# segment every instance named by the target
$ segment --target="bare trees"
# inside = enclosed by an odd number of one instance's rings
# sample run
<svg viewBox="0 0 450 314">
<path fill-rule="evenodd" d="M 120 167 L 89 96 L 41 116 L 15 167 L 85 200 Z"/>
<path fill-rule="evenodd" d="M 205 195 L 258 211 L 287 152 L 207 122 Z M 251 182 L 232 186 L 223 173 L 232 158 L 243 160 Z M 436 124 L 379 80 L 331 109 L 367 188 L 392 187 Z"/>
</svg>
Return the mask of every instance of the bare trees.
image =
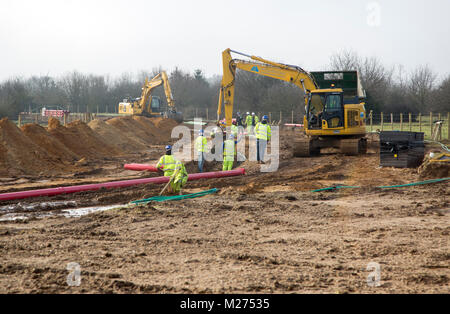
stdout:
<svg viewBox="0 0 450 314">
<path fill-rule="evenodd" d="M 142 71 L 136 74 L 125 73 L 115 79 L 105 75 L 85 74 L 75 71 L 65 74 L 60 77 L 42 76 L 33 76 L 27 79 L 13 78 L 0 82 L 0 117 L 5 116 L 15 118 L 20 111 L 43 106 L 52 107 L 64 107 L 74 112 L 94 111 L 107 112 L 116 112 L 118 104 L 125 98 L 135 98 L 140 96 L 145 77 L 151 78 L 162 71 L 161 66 L 148 71 Z M 376 112 L 411 112 L 446 111 L 450 110 L 450 74 L 438 85 L 436 74 L 427 66 L 420 66 L 410 72 L 399 66 L 388 68 L 377 58 L 360 57 L 353 51 L 344 51 L 331 56 L 329 68 L 333 70 L 359 70 L 367 94 L 366 109 Z M 236 87 L 235 108 L 243 111 L 266 112 L 277 112 L 282 111 L 284 115 L 290 115 L 292 110 L 297 114 L 304 111 L 303 95 L 302 90 L 288 83 L 238 70 L 236 78 Z M 190 72 L 176 68 L 168 75 L 178 110 L 192 112 L 196 108 L 216 110 L 221 76 L 207 78 L 200 68 Z M 155 89 L 153 94 L 160 97 L 165 104 L 164 88 Z"/>
<path fill-rule="evenodd" d="M 7 80 L 0 85 L 0 118 L 4 116 L 15 117 L 20 111 L 24 110 L 25 106 L 30 103 L 31 97 L 29 93 L 23 80 L 19 78 L 15 78 Z"/>
<path fill-rule="evenodd" d="M 386 69 L 379 59 L 375 57 L 368 57 L 362 58 L 352 51 L 346 50 L 335 54 L 331 57 L 330 66 L 330 70 L 341 71 L 352 71 L 357 70 L 360 74 L 362 83 L 366 91 L 367 97 L 366 104 L 367 102 L 367 109 L 376 111 L 380 111 L 386 104 L 386 90 L 390 88 L 392 80 L 393 69 Z"/>
<path fill-rule="evenodd" d="M 42 76 L 33 76 L 25 83 L 28 87 L 29 93 L 32 98 L 34 103 L 42 105 L 52 106 L 65 104 L 67 101 L 64 92 L 61 87 L 55 79 L 47 75 Z"/>
<path fill-rule="evenodd" d="M 442 82 L 439 86 L 433 93 L 433 110 L 438 112 L 445 111 L 450 111 L 450 73 Z"/>
<path fill-rule="evenodd" d="M 61 86 L 64 91 L 69 103 L 69 110 L 80 112 L 85 110 L 87 106 L 88 100 L 88 85 L 87 80 L 85 75 L 76 71 L 64 75 L 61 81 Z"/>
<path fill-rule="evenodd" d="M 408 86 L 412 101 L 414 106 L 420 111 L 426 110 L 428 105 L 429 107 L 432 103 L 432 97 L 434 84 L 436 80 L 437 76 L 428 66 L 418 66 L 411 74 L 409 86 Z"/>
<path fill-rule="evenodd" d="M 433 95 L 435 95 L 435 84 L 437 76 L 428 66 L 419 66 L 408 74 L 401 65 L 387 69 L 376 57 L 367 58 L 369 57 L 361 58 L 353 51 L 342 51 L 332 56 L 330 64 L 331 69 L 340 71 L 347 70 L 358 70 L 361 76 L 362 83 L 367 93 L 367 107 L 377 112 L 381 111 L 402 112 L 424 112 L 433 110 L 436 102 Z"/>
</svg>

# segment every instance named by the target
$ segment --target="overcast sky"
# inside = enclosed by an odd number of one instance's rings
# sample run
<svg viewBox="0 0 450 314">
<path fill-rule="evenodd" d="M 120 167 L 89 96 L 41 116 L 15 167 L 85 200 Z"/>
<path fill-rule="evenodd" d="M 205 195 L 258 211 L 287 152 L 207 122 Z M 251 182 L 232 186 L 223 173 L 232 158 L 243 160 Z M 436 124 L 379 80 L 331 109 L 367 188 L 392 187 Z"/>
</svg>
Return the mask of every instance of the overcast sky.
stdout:
<svg viewBox="0 0 450 314">
<path fill-rule="evenodd" d="M 385 65 L 403 64 L 408 71 L 419 65 L 427 64 L 442 77 L 450 73 L 450 0 L 397 0 L 393 1 L 339 0 L 306 1 L 300 0 L 161 0 L 157 1 L 139 0 L 0 0 L 0 80 L 17 75 L 27 76 L 48 74 L 55 76 L 74 70 L 87 73 L 119 75 L 124 72 L 135 72 L 160 66 L 169 71 L 177 66 L 184 70 L 202 69 L 208 77 L 221 72 L 221 50 L 229 48 L 273 60 L 302 66 L 307 70 L 326 70 L 331 54 L 344 49 L 351 49 L 363 56 L 377 56 Z"/>
</svg>

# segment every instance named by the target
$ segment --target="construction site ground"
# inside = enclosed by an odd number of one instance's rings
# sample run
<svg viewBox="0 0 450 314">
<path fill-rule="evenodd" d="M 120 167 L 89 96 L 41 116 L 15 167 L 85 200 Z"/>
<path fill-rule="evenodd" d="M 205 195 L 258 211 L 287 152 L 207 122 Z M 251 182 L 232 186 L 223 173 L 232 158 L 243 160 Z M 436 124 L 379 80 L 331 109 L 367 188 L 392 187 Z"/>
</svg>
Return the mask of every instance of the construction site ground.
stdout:
<svg viewBox="0 0 450 314">
<path fill-rule="evenodd" d="M 280 136 L 280 164 L 277 172 L 261 173 L 258 163 L 247 161 L 235 166 L 246 168 L 246 176 L 213 179 L 188 182 L 183 192 L 191 193 L 217 187 L 220 192 L 200 198 L 127 207 L 130 201 L 158 195 L 164 185 L 141 185 L 132 187 L 0 202 L 0 293 L 434 293 L 449 293 L 450 227 L 449 182 L 392 189 L 380 189 L 375 187 L 409 183 L 433 177 L 442 177 L 442 173 L 418 173 L 417 169 L 380 168 L 376 142 L 372 142 L 367 154 L 360 156 L 344 156 L 330 149 L 317 157 L 292 158 L 292 137 L 301 136 L 301 132 L 284 129 Z M 0 193 L 33 189 L 157 176 L 152 173 L 123 170 L 123 163 L 154 163 L 161 155 L 171 128 L 161 129 L 154 120 L 155 129 L 141 128 L 141 135 L 125 134 L 129 129 L 117 120 L 91 122 L 88 127 L 81 123 L 68 127 L 53 125 L 46 129 L 33 126 L 23 127 L 20 132 L 35 128 L 25 139 L 8 121 L 0 120 L 0 130 L 10 137 L 16 136 L 14 143 L 7 143 L 5 134 L 0 140 Z M 34 147 L 28 142 L 39 134 L 47 141 L 31 152 L 23 148 L 25 152 L 43 160 L 40 164 L 26 160 L 12 164 L 11 154 L 21 154 L 17 143 Z M 114 208 L 77 217 L 61 215 L 67 209 L 106 206 Z M 85 137 L 94 136 L 99 140 L 87 154 L 82 153 L 88 145 L 81 145 L 70 136 L 76 129 Z M 81 282 L 79 286 L 68 286 L 68 263 L 80 264 Z M 357 189 L 344 189 L 314 193 L 310 191 L 334 185 L 362 186 Z M 373 263 L 378 263 L 380 278 L 376 285 L 367 283 L 374 273 Z M 207 163 L 206 171 L 221 171 L 221 163 Z M 188 173 L 196 173 L 196 162 L 188 162 Z M 148 126 L 147 121 L 135 119 L 125 121 Z M 56 145 L 58 156 L 48 153 Z M 122 127 L 121 137 L 113 132 Z M 164 139 L 156 132 L 164 132 Z"/>
</svg>

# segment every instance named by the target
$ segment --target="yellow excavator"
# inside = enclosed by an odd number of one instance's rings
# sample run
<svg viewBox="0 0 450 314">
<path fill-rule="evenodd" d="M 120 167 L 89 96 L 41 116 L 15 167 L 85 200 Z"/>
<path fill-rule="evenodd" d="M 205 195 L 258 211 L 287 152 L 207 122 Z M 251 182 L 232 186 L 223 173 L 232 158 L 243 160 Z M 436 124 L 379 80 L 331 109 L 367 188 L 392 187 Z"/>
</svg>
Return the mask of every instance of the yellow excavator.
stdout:
<svg viewBox="0 0 450 314">
<path fill-rule="evenodd" d="M 142 90 L 141 97 L 132 100 L 124 99 L 124 101 L 119 104 L 119 108 L 118 110 L 119 114 L 136 115 L 141 115 L 149 117 L 153 117 L 162 116 L 174 119 L 178 122 L 182 122 L 183 118 L 182 113 L 177 111 L 175 105 L 175 101 L 173 97 L 169 82 L 168 77 L 165 71 L 162 71 L 150 80 L 146 77 Z M 161 100 L 158 96 L 151 96 L 152 90 L 161 85 L 163 85 L 167 101 L 168 108 L 167 111 L 162 111 Z"/>
<path fill-rule="evenodd" d="M 293 153 L 295 157 L 303 157 L 320 154 L 321 148 L 333 147 L 348 155 L 355 155 L 366 152 L 367 146 L 365 123 L 366 114 L 363 101 L 365 94 L 356 71 L 308 72 L 297 66 L 274 62 L 255 56 L 245 54 L 229 49 L 222 51 L 223 75 L 219 95 L 218 116 L 219 121 L 223 105 L 227 127 L 231 125 L 234 101 L 236 68 L 238 69 L 284 81 L 294 84 L 303 90 L 305 103 L 304 130 L 307 136 L 294 139 L 295 143 Z M 232 59 L 231 53 L 243 56 L 251 60 Z"/>
</svg>

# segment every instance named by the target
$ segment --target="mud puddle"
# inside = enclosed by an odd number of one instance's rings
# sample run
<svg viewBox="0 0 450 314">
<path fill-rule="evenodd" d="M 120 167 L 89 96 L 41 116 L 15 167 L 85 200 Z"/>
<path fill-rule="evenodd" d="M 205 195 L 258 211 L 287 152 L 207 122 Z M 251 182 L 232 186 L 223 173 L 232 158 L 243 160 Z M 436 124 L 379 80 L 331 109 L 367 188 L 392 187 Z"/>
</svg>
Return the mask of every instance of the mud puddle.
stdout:
<svg viewBox="0 0 450 314">
<path fill-rule="evenodd" d="M 121 205 L 119 204 L 103 206 L 96 206 L 73 208 L 66 208 L 69 207 L 76 207 L 77 203 L 74 201 L 67 201 L 63 202 L 48 202 L 36 204 L 31 204 L 24 206 L 20 204 L 11 205 L 0 207 L 0 221 L 8 221 L 25 220 L 33 218 L 37 218 L 37 219 L 54 216 L 62 216 L 68 218 L 74 218 L 83 216 L 91 213 L 109 210 L 115 208 L 123 207 L 128 205 Z"/>
</svg>

